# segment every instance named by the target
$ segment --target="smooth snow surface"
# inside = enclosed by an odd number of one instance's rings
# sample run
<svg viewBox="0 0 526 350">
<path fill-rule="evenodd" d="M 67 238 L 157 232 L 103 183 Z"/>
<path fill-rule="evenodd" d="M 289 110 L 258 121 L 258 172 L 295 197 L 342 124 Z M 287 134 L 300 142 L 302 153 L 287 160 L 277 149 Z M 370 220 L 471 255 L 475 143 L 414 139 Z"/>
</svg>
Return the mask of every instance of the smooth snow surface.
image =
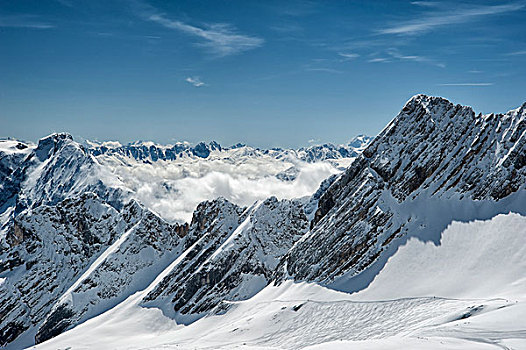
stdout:
<svg viewBox="0 0 526 350">
<path fill-rule="evenodd" d="M 366 291 L 355 294 L 356 298 L 379 300 L 383 299 L 402 298 L 406 296 L 427 296 L 432 295 L 451 298 L 464 298 L 519 297 L 526 292 L 526 218 L 517 214 L 497 215 L 492 221 L 476 221 L 468 223 L 453 222 L 445 231 L 438 245 L 413 238 L 394 255 Z"/>
<path fill-rule="evenodd" d="M 178 325 L 155 308 L 145 309 L 137 305 L 146 291 L 136 293 L 116 307 L 45 343 L 38 345 L 36 349 L 288 349 L 483 349 L 526 349 L 526 222 L 526 217 L 511 213 L 497 216 L 489 220 L 464 223 L 454 222 L 443 232 L 439 246 L 412 238 L 392 256 L 378 276 L 367 289 L 355 294 L 334 291 L 315 284 L 286 281 L 278 286 L 270 285 L 249 300 L 233 303 L 225 314 L 207 316 L 187 326 Z"/>
</svg>

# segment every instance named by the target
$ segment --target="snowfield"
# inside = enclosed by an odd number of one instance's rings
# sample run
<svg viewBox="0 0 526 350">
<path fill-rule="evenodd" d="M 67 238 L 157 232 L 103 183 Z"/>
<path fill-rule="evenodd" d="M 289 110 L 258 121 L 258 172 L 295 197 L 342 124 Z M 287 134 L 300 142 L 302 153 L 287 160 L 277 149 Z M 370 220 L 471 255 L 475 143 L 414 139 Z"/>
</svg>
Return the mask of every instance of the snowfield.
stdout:
<svg viewBox="0 0 526 350">
<path fill-rule="evenodd" d="M 178 325 L 172 320 L 163 316 L 160 310 L 140 307 L 139 302 L 148 290 L 136 293 L 113 309 L 86 322 L 69 331 L 33 348 L 36 349 L 267 349 L 396 349 L 403 348 L 428 349 L 526 349 L 526 227 L 526 217 L 511 213 L 499 215 L 488 221 L 454 222 L 442 233 L 439 245 L 412 238 L 393 255 L 369 287 L 353 294 L 335 291 L 313 283 L 295 283 L 288 280 L 277 286 L 270 285 L 249 300 L 232 303 L 226 314 L 206 316 L 188 326 Z"/>
</svg>

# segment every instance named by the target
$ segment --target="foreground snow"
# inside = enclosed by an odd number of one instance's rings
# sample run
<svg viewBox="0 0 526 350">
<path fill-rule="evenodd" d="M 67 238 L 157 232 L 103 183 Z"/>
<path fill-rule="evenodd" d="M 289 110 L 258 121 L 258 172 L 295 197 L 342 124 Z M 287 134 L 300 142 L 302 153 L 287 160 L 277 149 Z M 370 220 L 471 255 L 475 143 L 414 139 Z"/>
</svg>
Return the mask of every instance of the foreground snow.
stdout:
<svg viewBox="0 0 526 350">
<path fill-rule="evenodd" d="M 424 243 L 413 237 L 393 255 L 369 287 L 355 294 L 341 293 L 315 284 L 286 281 L 278 286 L 269 286 L 249 300 L 232 303 L 225 314 L 207 316 L 187 326 L 178 325 L 155 308 L 148 309 L 138 306 L 143 297 L 154 287 L 155 282 L 143 291 L 136 293 L 114 308 L 35 348 L 40 349 L 70 348 L 75 349 L 193 349 L 197 348 L 224 349 L 240 348 L 253 349 L 301 348 L 312 349 L 390 349 L 406 348 L 429 349 L 526 349 L 526 245 L 526 217 L 515 214 L 497 215 L 492 220 L 463 223 L 453 222 L 442 234 L 440 244 Z"/>
</svg>

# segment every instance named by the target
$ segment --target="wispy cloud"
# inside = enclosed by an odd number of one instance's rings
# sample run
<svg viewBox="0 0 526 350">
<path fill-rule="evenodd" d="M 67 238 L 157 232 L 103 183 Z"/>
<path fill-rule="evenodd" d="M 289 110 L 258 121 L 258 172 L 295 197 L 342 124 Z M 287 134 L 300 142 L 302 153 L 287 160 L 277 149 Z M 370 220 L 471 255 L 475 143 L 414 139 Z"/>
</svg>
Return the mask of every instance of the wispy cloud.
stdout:
<svg viewBox="0 0 526 350">
<path fill-rule="evenodd" d="M 436 84 L 439 86 L 490 86 L 495 85 L 492 83 L 446 83 L 442 84 Z"/>
<path fill-rule="evenodd" d="M 394 59 L 401 61 L 411 61 L 425 63 L 433 65 L 441 68 L 445 68 L 445 64 L 440 62 L 438 62 L 433 59 L 424 56 L 414 55 L 405 55 L 401 53 L 398 49 L 394 48 L 390 48 L 386 50 L 386 53 Z"/>
<path fill-rule="evenodd" d="M 387 63 L 391 61 L 387 58 L 373 58 L 371 59 L 370 59 L 366 62 L 373 63 Z"/>
<path fill-rule="evenodd" d="M 179 20 L 169 18 L 166 14 L 162 13 L 152 6 L 141 2 L 135 2 L 138 14 L 144 19 L 158 24 L 164 27 L 182 32 L 188 35 L 193 36 L 202 40 L 202 42 L 197 43 L 198 46 L 203 47 L 216 56 L 221 57 L 237 54 L 246 51 L 254 49 L 263 45 L 264 39 L 258 37 L 241 34 L 231 25 L 222 23 L 208 24 L 201 26 L 194 26 Z"/>
<path fill-rule="evenodd" d="M 521 50 L 519 51 L 511 52 L 506 55 L 510 56 L 515 56 L 522 55 L 526 55 L 526 50 Z"/>
<path fill-rule="evenodd" d="M 37 29 L 47 29 L 54 28 L 55 25 L 41 21 L 38 16 L 25 14 L 20 15 L 0 15 L 0 27 L 24 28 Z"/>
<path fill-rule="evenodd" d="M 336 59 L 332 58 L 313 58 L 307 63 L 302 66 L 303 71 L 310 72 L 318 72 L 338 74 L 343 73 L 342 70 L 337 69 L 337 65 L 341 64 L 341 60 Z"/>
<path fill-rule="evenodd" d="M 414 1 L 410 3 L 413 5 L 425 7 L 436 7 L 440 6 L 440 3 L 433 1 Z"/>
<path fill-rule="evenodd" d="M 337 54 L 342 57 L 346 60 L 351 60 L 360 57 L 360 55 L 356 53 L 341 53 L 341 52 Z"/>
<path fill-rule="evenodd" d="M 200 80 L 200 78 L 196 76 L 192 77 L 188 77 L 184 80 L 187 82 L 191 84 L 196 87 L 200 87 L 207 86 L 207 84 L 206 84 Z"/>
<path fill-rule="evenodd" d="M 389 34 L 412 35 L 420 34 L 431 31 L 439 27 L 455 24 L 459 24 L 489 16 L 494 15 L 521 10 L 526 6 L 525 2 L 518 2 L 499 5 L 491 5 L 493 6 L 484 5 L 465 7 L 460 7 L 451 4 L 451 10 L 445 10 L 433 11 L 420 15 L 418 19 L 411 20 L 402 22 L 386 28 L 378 30 L 378 34 Z"/>
</svg>

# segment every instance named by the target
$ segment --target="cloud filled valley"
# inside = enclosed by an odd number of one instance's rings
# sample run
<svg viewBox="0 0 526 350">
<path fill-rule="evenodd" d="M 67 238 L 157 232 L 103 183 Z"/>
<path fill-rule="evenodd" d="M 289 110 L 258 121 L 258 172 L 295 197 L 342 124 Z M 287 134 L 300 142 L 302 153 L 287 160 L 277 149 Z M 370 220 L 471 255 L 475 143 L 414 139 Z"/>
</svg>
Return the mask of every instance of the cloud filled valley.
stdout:
<svg viewBox="0 0 526 350">
<path fill-rule="evenodd" d="M 136 161 L 134 158 L 98 157 L 99 162 L 111 170 L 133 194 L 134 197 L 169 221 L 189 222 L 196 207 L 202 201 L 223 197 L 241 206 L 249 206 L 258 200 L 263 200 L 271 196 L 282 198 L 297 198 L 309 196 L 316 191 L 322 181 L 332 175 L 341 172 L 337 164 L 329 161 L 309 163 L 290 155 L 282 159 L 260 154 L 252 155 L 243 155 L 217 152 L 205 159 L 189 157 L 172 161 L 159 160 L 155 162 Z M 288 180 L 280 179 L 276 175 L 293 168 L 293 179 Z M 343 163 L 348 163 L 352 158 L 339 160 Z"/>
</svg>

